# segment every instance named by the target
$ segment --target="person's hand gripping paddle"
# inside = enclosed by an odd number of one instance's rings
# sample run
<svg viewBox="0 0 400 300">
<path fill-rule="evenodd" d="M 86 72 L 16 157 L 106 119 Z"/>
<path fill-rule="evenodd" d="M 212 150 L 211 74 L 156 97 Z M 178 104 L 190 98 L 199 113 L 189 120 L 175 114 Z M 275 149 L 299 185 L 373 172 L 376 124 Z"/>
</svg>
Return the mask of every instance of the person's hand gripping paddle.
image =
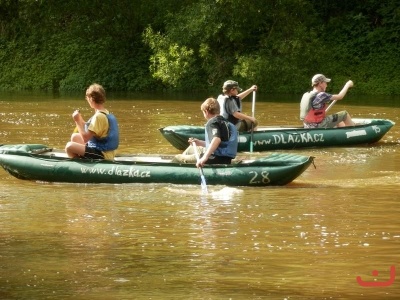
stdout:
<svg viewBox="0 0 400 300">
<path fill-rule="evenodd" d="M 205 177 L 203 172 L 203 168 L 201 167 L 199 167 L 201 180 L 201 185 L 203 193 L 207 193 L 208 192 Z M 192 147 L 193 145 L 195 155 L 197 162 L 200 160 L 199 154 L 197 148 L 197 146 L 195 142 L 192 142 Z"/>
</svg>

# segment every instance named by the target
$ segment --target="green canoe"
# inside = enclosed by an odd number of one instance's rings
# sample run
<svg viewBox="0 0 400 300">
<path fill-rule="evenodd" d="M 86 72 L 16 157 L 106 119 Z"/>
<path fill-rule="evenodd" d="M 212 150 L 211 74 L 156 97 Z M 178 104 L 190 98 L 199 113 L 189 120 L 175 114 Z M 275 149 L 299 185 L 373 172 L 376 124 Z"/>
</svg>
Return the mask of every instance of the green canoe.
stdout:
<svg viewBox="0 0 400 300">
<path fill-rule="evenodd" d="M 173 156 L 149 155 L 118 155 L 114 161 L 81 159 L 68 159 L 64 152 L 53 150 L 45 145 L 35 144 L 21 144 L 19 145 L 6 145 L 0 146 L 0 163 L 3 168 L 12 175 L 20 179 L 50 182 L 91 183 L 108 183 L 112 184 L 133 183 L 161 183 L 184 184 L 200 184 L 199 170 L 192 164 L 173 163 Z M 207 185 L 250 186 L 285 185 L 291 182 L 305 171 L 313 161 L 313 157 L 291 154 L 275 153 L 270 155 L 260 157 L 256 159 L 244 159 L 230 165 L 219 165 L 205 166 L 203 169 Z"/>
<path fill-rule="evenodd" d="M 282 149 L 286 150 L 291 149 L 317 147 L 333 147 L 348 146 L 374 143 L 380 140 L 395 124 L 393 121 L 384 119 L 353 119 L 357 125 L 353 127 L 331 128 L 320 128 L 308 129 L 301 127 L 291 127 L 287 126 L 281 127 L 259 127 L 253 134 L 253 150 L 258 152 Z M 176 149 L 183 150 L 188 147 L 188 138 L 193 137 L 199 139 L 204 140 L 204 127 L 198 126 L 193 126 L 184 125 L 180 126 L 170 126 L 158 129 L 162 134 Z M 251 133 L 240 133 L 239 138 L 238 151 L 243 153 L 250 150 Z"/>
</svg>

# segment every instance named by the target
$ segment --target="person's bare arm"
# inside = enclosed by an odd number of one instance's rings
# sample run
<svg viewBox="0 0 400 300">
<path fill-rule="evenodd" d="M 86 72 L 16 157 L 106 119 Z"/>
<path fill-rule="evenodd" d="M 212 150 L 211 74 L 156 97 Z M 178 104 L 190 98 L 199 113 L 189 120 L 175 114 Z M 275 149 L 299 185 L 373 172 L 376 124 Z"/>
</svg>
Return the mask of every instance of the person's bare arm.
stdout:
<svg viewBox="0 0 400 300">
<path fill-rule="evenodd" d="M 344 86 L 341 91 L 337 94 L 332 95 L 331 100 L 339 100 L 343 99 L 346 94 L 347 93 L 349 88 L 353 87 L 354 84 L 353 83 L 350 79 Z"/>
<path fill-rule="evenodd" d="M 95 134 L 91 131 L 85 131 L 84 125 L 85 127 L 85 122 L 82 117 L 79 111 L 80 110 L 75 110 L 72 116 L 76 124 L 78 131 L 82 138 L 84 142 L 85 143 L 91 139 L 94 135 Z"/>
<path fill-rule="evenodd" d="M 208 159 L 214 152 L 217 149 L 221 142 L 221 139 L 218 137 L 213 137 L 209 146 L 204 154 L 197 163 L 196 165 L 199 167 L 202 167 Z"/>
<path fill-rule="evenodd" d="M 197 146 L 205 147 L 206 144 L 205 141 L 197 139 L 198 138 L 192 138 L 192 137 L 188 139 L 188 143 L 191 144 L 194 142 Z"/>
<path fill-rule="evenodd" d="M 243 120 L 249 120 L 251 122 L 255 123 L 256 119 L 251 116 L 249 116 L 247 115 L 237 111 L 238 112 L 233 113 L 233 116 L 238 119 Z"/>
<path fill-rule="evenodd" d="M 248 95 L 254 91 L 257 91 L 257 87 L 258 86 L 254 85 L 252 87 L 244 91 L 237 95 L 240 99 L 242 99 L 246 97 Z"/>
</svg>

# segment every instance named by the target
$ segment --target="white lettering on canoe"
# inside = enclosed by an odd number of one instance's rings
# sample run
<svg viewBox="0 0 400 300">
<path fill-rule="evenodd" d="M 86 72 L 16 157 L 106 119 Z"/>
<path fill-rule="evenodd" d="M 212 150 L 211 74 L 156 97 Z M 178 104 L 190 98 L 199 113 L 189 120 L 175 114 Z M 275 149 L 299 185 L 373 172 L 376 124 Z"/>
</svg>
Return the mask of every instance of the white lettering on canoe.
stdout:
<svg viewBox="0 0 400 300">
<path fill-rule="evenodd" d="M 248 139 L 246 137 L 239 134 L 238 138 L 238 142 L 241 143 L 247 143 Z"/>
<path fill-rule="evenodd" d="M 354 131 L 346 132 L 347 139 L 348 138 L 360 136 L 364 136 L 368 134 L 367 133 L 366 130 L 352 130 Z"/>
<path fill-rule="evenodd" d="M 254 145 L 258 145 L 281 144 L 290 144 L 305 143 L 303 144 L 312 143 L 323 143 L 325 142 L 323 133 L 316 133 L 312 134 L 308 132 L 303 132 L 305 133 L 295 134 L 274 134 L 272 135 L 272 139 L 263 140 L 259 140 L 254 142 Z"/>
<path fill-rule="evenodd" d="M 372 130 L 374 130 L 376 134 L 377 132 L 377 134 L 381 132 L 381 130 L 379 126 L 375 125 L 373 125 L 372 128 Z"/>
<path fill-rule="evenodd" d="M 250 179 L 249 183 L 250 185 L 255 184 L 261 184 L 259 183 L 265 184 L 269 184 L 270 182 L 269 176 L 269 172 L 265 171 L 262 171 L 259 175 L 259 173 L 255 171 L 251 171 L 248 173 L 253 174 L 254 174 L 252 178 Z"/>
<path fill-rule="evenodd" d="M 259 140 L 254 142 L 254 145 L 262 145 L 266 144 L 268 145 L 272 143 L 272 140 L 270 139 L 266 140 Z"/>
<path fill-rule="evenodd" d="M 142 171 L 138 170 L 133 167 L 131 167 L 128 169 L 123 169 L 117 166 L 118 167 L 112 167 L 111 169 L 92 167 L 81 167 L 81 173 L 84 174 L 94 174 L 105 175 L 114 176 L 129 177 L 146 178 L 151 177 L 151 172 L 149 171 Z"/>
</svg>

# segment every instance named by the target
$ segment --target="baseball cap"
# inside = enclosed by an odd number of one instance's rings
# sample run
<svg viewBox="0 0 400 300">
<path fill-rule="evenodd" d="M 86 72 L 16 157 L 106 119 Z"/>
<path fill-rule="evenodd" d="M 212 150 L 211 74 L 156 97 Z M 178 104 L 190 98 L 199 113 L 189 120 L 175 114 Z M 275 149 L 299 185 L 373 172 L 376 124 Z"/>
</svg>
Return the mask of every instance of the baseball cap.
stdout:
<svg viewBox="0 0 400 300">
<path fill-rule="evenodd" d="M 322 74 L 317 74 L 315 75 L 314 75 L 311 81 L 312 81 L 312 86 L 313 86 L 318 83 L 325 82 L 329 82 L 332 80 L 328 78 L 327 78 Z"/>
<path fill-rule="evenodd" d="M 229 90 L 237 87 L 238 91 L 242 91 L 243 90 L 239 87 L 238 82 L 232 80 L 228 80 L 224 82 L 223 86 L 223 90 Z"/>
</svg>

